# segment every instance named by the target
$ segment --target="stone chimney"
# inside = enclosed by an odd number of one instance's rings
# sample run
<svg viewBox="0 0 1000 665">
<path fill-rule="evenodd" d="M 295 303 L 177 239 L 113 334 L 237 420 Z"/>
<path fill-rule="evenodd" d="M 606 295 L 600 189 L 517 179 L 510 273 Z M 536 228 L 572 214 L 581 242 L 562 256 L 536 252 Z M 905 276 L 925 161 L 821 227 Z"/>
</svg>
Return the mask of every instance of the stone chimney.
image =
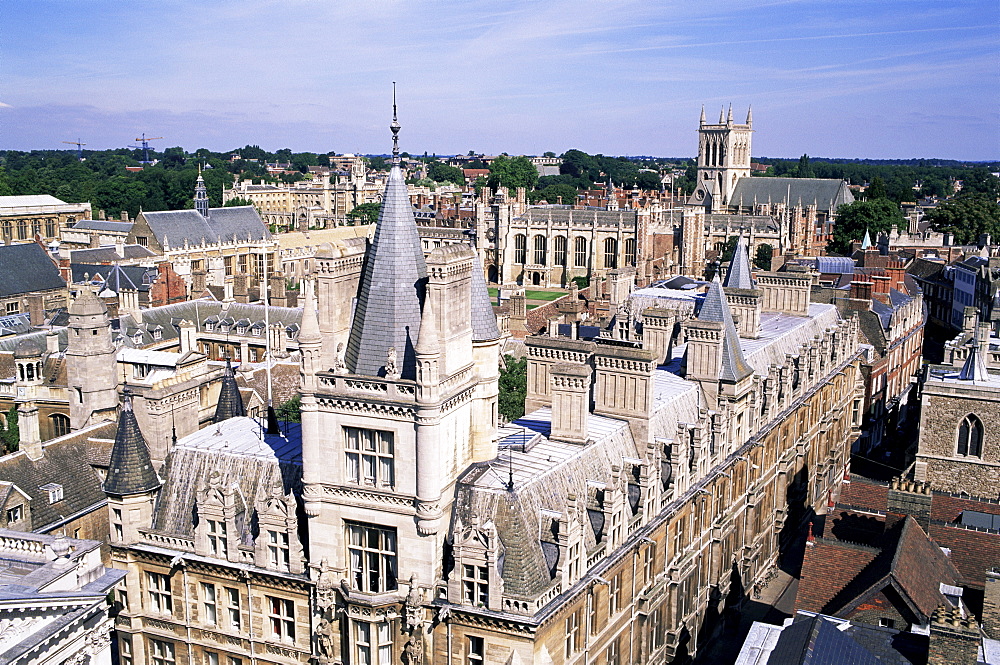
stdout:
<svg viewBox="0 0 1000 665">
<path fill-rule="evenodd" d="M 982 615 L 982 628 L 991 639 L 1000 639 L 1000 566 L 986 572 L 984 597 Z"/>
<path fill-rule="evenodd" d="M 674 327 L 676 320 L 676 313 L 672 310 L 664 308 L 651 308 L 643 311 L 643 339 L 642 348 L 651 351 L 654 355 L 654 359 L 657 365 L 665 363 L 668 359 Z"/>
<path fill-rule="evenodd" d="M 51 354 L 59 352 L 59 333 L 51 330 L 46 336 L 46 351 Z"/>
<path fill-rule="evenodd" d="M 526 311 L 526 299 L 524 289 L 517 289 L 510 296 L 511 311 L 510 318 L 510 330 L 513 332 L 523 332 L 527 330 Z"/>
<path fill-rule="evenodd" d="M 19 433 L 20 437 L 19 447 L 31 461 L 37 461 L 43 457 L 43 449 L 40 432 L 39 411 L 37 404 L 33 401 L 19 402 L 17 408 Z"/>
<path fill-rule="evenodd" d="M 233 278 L 227 278 L 224 283 L 223 290 L 224 291 L 223 298 L 224 302 L 232 302 L 234 299 L 234 283 Z"/>
<path fill-rule="evenodd" d="M 27 301 L 30 322 L 32 326 L 42 326 L 44 323 L 44 310 L 42 296 L 38 294 L 33 294 L 28 296 Z"/>
<path fill-rule="evenodd" d="M 126 223 L 130 221 L 129 216 L 129 214 L 127 210 L 122 210 L 120 214 L 120 221 L 122 222 L 126 222 Z"/>
<path fill-rule="evenodd" d="M 552 405 L 552 422 L 550 438 L 557 441 L 584 444 L 588 441 L 588 421 L 590 401 L 591 369 L 585 365 L 570 363 L 557 363 L 551 369 L 550 374 Z"/>
<path fill-rule="evenodd" d="M 184 354 L 198 349 L 196 338 L 196 326 L 190 321 L 186 320 L 182 320 L 179 325 L 179 339 L 180 353 Z"/>
<path fill-rule="evenodd" d="M 925 482 L 913 481 L 898 477 L 891 480 L 887 495 L 887 512 L 911 516 L 926 531 L 928 530 L 931 511 L 932 494 L 930 484 Z"/>
<path fill-rule="evenodd" d="M 977 665 L 979 648 L 981 637 L 978 625 L 972 617 L 964 618 L 959 610 L 942 605 L 935 610 L 931 620 L 927 665 Z"/>
<path fill-rule="evenodd" d="M 193 297 L 199 296 L 206 290 L 207 282 L 207 273 L 203 270 L 197 270 L 192 272 L 191 292 Z"/>
<path fill-rule="evenodd" d="M 125 238 L 119 236 L 115 238 L 115 250 L 118 256 L 124 259 L 125 257 Z"/>
<path fill-rule="evenodd" d="M 242 303 L 249 303 L 248 282 L 247 274 L 235 274 L 233 277 L 233 296 L 236 301 Z"/>
<path fill-rule="evenodd" d="M 269 304 L 282 307 L 287 306 L 286 289 L 285 276 L 279 271 L 269 276 Z"/>
</svg>

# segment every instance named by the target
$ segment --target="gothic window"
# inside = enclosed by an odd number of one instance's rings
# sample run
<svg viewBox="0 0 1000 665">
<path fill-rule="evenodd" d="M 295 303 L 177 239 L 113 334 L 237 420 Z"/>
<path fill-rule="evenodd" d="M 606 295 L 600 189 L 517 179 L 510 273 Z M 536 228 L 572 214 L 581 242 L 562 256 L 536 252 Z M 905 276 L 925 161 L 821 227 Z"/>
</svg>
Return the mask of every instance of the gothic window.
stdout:
<svg viewBox="0 0 1000 665">
<path fill-rule="evenodd" d="M 41 221 L 37 219 L 32 220 L 32 232 L 33 236 L 41 234 Z"/>
<path fill-rule="evenodd" d="M 269 626 L 270 630 L 270 636 L 275 639 L 283 641 L 294 642 L 295 637 L 294 604 L 292 600 L 275 597 L 267 596 Z"/>
<path fill-rule="evenodd" d="M 473 605 L 487 606 L 489 598 L 489 571 L 487 566 L 473 565 L 464 564 L 463 567 L 463 598 L 464 602 Z"/>
<path fill-rule="evenodd" d="M 546 265 L 546 237 L 541 235 L 535 235 L 533 242 L 533 263 L 536 265 Z"/>
<path fill-rule="evenodd" d="M 46 236 L 51 238 L 56 236 L 56 228 L 57 230 L 56 220 L 49 218 L 51 219 L 47 219 L 45 224 Z"/>
<path fill-rule="evenodd" d="M 17 225 L 18 239 L 22 240 L 26 240 L 28 237 L 28 224 L 26 220 L 18 220 Z"/>
<path fill-rule="evenodd" d="M 468 647 L 467 651 L 468 655 L 468 665 L 482 665 L 485 661 L 485 641 L 483 637 L 477 636 L 468 636 Z"/>
<path fill-rule="evenodd" d="M 226 559 L 228 555 L 227 548 L 227 526 L 225 520 L 213 520 L 209 519 L 207 522 L 207 531 L 210 555 Z"/>
<path fill-rule="evenodd" d="M 575 267 L 587 267 L 588 243 L 586 237 L 576 237 L 574 243 L 574 263 Z"/>
<path fill-rule="evenodd" d="M 567 239 L 563 236 L 556 236 L 554 239 L 554 263 L 558 266 L 565 266 L 567 257 Z"/>
<path fill-rule="evenodd" d="M 637 243 L 635 238 L 627 238 L 624 242 L 625 264 L 628 266 L 635 266 L 637 262 Z"/>
<path fill-rule="evenodd" d="M 390 488 L 394 485 L 394 445 L 392 432 L 351 427 L 345 427 L 347 475 L 351 483 Z"/>
<path fill-rule="evenodd" d="M 960 456 L 971 456 L 980 457 L 982 454 L 983 426 L 980 420 L 974 415 L 970 414 L 963 419 L 959 427 L 958 436 L 957 454 Z"/>
<path fill-rule="evenodd" d="M 527 262 L 526 249 L 527 246 L 526 241 L 526 236 L 522 234 L 517 234 L 514 238 L 514 264 L 524 264 Z"/>
<path fill-rule="evenodd" d="M 348 553 L 355 588 L 366 593 L 376 593 L 395 590 L 397 586 L 396 579 L 396 530 L 365 524 L 348 524 Z"/>
<path fill-rule="evenodd" d="M 287 572 L 289 570 L 290 558 L 289 534 L 285 531 L 268 530 L 268 558 L 270 566 L 278 570 Z"/>
<path fill-rule="evenodd" d="M 53 438 L 64 436 L 70 433 L 70 418 L 63 414 L 54 414 L 50 416 Z"/>
<path fill-rule="evenodd" d="M 204 623 L 211 626 L 216 626 L 218 618 L 216 586 L 213 584 L 203 582 L 201 585 L 203 609 L 202 615 Z"/>
<path fill-rule="evenodd" d="M 393 662 L 392 657 L 392 639 L 389 622 L 372 623 L 361 621 L 354 621 L 355 629 L 355 662 L 361 665 L 389 665 Z"/>
<path fill-rule="evenodd" d="M 2 235 L 2 240 L 5 242 L 9 242 L 12 238 L 13 230 L 12 223 L 8 221 L 4 221 L 0 227 L 0 235 Z"/>
<path fill-rule="evenodd" d="M 604 260 L 605 268 L 610 269 L 616 269 L 618 260 L 618 243 L 616 238 L 606 238 L 604 242 Z"/>
<path fill-rule="evenodd" d="M 176 665 L 174 643 L 154 639 L 150 639 L 151 649 L 151 657 L 152 665 Z"/>
<path fill-rule="evenodd" d="M 169 575 L 152 572 L 147 572 L 147 587 L 149 606 L 150 611 L 161 614 L 172 614 L 172 595 Z"/>
</svg>

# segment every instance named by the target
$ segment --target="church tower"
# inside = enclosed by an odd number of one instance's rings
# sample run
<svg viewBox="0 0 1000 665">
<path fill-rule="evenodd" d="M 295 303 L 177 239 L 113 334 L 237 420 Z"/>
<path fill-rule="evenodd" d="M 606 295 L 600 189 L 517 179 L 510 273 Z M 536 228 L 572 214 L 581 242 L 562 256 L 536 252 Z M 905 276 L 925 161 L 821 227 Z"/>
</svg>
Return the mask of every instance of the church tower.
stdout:
<svg viewBox="0 0 1000 665">
<path fill-rule="evenodd" d="M 67 346 L 65 357 L 69 392 L 71 428 L 76 430 L 95 422 L 116 419 L 118 406 L 116 350 L 112 342 L 110 323 L 106 307 L 89 286 L 84 285 L 68 310 L 69 321 Z"/>
<path fill-rule="evenodd" d="M 703 107 L 699 124 L 699 145 L 697 165 L 698 180 L 695 192 L 689 200 L 688 204 L 705 206 L 708 212 L 721 212 L 730 204 L 730 198 L 738 180 L 750 176 L 752 124 L 752 115 L 749 108 L 745 124 L 734 124 L 731 104 L 728 111 L 722 110 L 717 124 L 708 124 Z"/>
<path fill-rule="evenodd" d="M 323 312 L 337 310 L 333 298 L 345 295 L 351 281 L 320 274 L 319 302 L 314 310 L 312 289 L 308 287 L 300 343 L 303 348 L 301 369 L 303 498 L 309 521 L 309 556 L 318 585 L 319 613 L 336 653 L 356 653 L 376 637 L 394 642 L 394 652 L 424 650 L 426 636 L 425 609 L 438 595 L 453 499 L 458 478 L 476 463 L 496 458 L 499 332 L 479 263 L 471 245 L 458 244 L 441 247 L 424 257 L 401 166 L 394 107 L 392 165 L 374 235 L 365 255 L 353 313 L 342 311 L 327 322 Z M 335 345 L 332 364 L 320 362 Z M 402 603 L 405 615 L 395 614 Z"/>
<path fill-rule="evenodd" d="M 199 166 L 199 172 L 195 188 L 194 206 L 201 216 L 207 219 L 209 216 L 209 201 L 205 184 Z"/>
</svg>

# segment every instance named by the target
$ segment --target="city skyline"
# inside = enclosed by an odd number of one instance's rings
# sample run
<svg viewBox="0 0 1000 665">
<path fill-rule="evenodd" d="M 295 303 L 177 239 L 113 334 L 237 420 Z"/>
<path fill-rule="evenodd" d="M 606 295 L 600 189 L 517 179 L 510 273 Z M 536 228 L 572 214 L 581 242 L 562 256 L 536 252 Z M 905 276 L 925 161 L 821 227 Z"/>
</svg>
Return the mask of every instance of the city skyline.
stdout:
<svg viewBox="0 0 1000 665">
<path fill-rule="evenodd" d="M 0 92 L 0 149 L 66 149 L 62 141 L 83 140 L 89 149 L 123 147 L 141 134 L 166 137 L 154 146 L 227 150 L 251 143 L 273 150 L 386 153 L 392 81 L 398 81 L 402 147 L 412 153 L 561 153 L 571 148 L 612 155 L 692 156 L 697 150 L 696 122 L 703 103 L 709 121 L 731 102 L 738 123 L 752 104 L 756 131 L 754 156 L 795 157 L 803 153 L 828 157 L 887 159 L 932 158 L 983 161 L 1000 159 L 1000 76 L 995 65 L 1000 51 L 1000 11 L 996 4 L 976 1 L 944 7 L 932 2 L 839 3 L 757 2 L 735 9 L 724 3 L 508 3 L 502 10 L 486 3 L 380 3 L 331 5 L 313 2 L 174 2 L 122 7 L 106 0 L 76 3 L 12 1 L 6 8 L 7 33 L 0 48 L 7 88 Z"/>
</svg>

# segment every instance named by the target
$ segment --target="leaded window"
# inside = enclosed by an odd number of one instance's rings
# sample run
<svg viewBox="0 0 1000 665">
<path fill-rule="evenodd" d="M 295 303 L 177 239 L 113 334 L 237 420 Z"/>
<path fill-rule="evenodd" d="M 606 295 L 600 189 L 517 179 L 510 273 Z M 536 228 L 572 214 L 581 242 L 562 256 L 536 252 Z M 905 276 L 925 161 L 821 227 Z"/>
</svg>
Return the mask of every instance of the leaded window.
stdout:
<svg viewBox="0 0 1000 665">
<path fill-rule="evenodd" d="M 391 488 L 394 484 L 394 441 L 392 432 L 351 427 L 345 427 L 347 476 L 350 482 L 377 487 Z"/>
<path fill-rule="evenodd" d="M 483 606 L 487 606 L 489 597 L 489 574 L 487 566 L 470 565 L 466 564 L 463 567 L 463 594 L 464 602 L 471 604 L 477 604 Z"/>
<path fill-rule="evenodd" d="M 527 247 L 526 236 L 522 234 L 516 234 L 514 238 L 514 264 L 525 264 L 527 261 L 527 254 L 526 256 Z"/>
<path fill-rule="evenodd" d="M 365 524 L 348 524 L 348 542 L 349 558 L 355 588 L 363 592 L 376 593 L 395 590 L 397 586 L 396 571 L 396 530 Z"/>
<path fill-rule="evenodd" d="M 211 520 L 207 520 L 209 548 L 211 555 L 222 558 L 227 558 L 227 529 L 226 522 L 222 520 Z"/>
<path fill-rule="evenodd" d="M 978 457 L 982 455 L 983 427 L 982 423 L 976 415 L 970 414 L 963 419 L 959 427 L 958 437 L 957 454 L 960 456 L 973 456 Z"/>
<path fill-rule="evenodd" d="M 606 238 L 604 242 L 604 260 L 605 268 L 610 269 L 616 269 L 618 266 L 618 243 L 616 238 Z"/>
<path fill-rule="evenodd" d="M 147 572 L 147 588 L 150 610 L 157 613 L 164 614 L 172 614 L 172 595 L 169 575 L 152 572 Z"/>
<path fill-rule="evenodd" d="M 565 266 L 567 259 L 567 239 L 563 236 L 556 236 L 554 239 L 554 263 L 558 266 Z"/>
<path fill-rule="evenodd" d="M 574 263 L 575 267 L 587 267 L 588 243 L 586 237 L 577 237 L 574 241 Z"/>
</svg>

